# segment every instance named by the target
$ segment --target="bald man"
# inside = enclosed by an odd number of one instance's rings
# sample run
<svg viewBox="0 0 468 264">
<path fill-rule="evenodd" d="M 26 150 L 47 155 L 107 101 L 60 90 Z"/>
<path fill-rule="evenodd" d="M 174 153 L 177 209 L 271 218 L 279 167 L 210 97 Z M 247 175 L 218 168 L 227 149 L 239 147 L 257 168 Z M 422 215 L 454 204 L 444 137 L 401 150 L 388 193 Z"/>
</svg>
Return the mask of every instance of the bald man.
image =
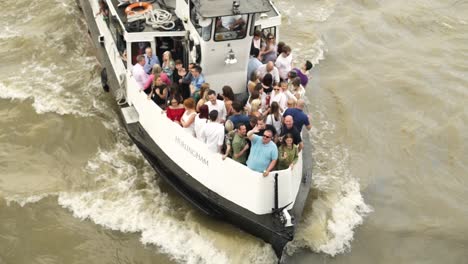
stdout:
<svg viewBox="0 0 468 264">
<path fill-rule="evenodd" d="M 300 133 L 296 127 L 294 125 L 294 120 L 292 116 L 288 115 L 284 117 L 284 119 L 279 140 L 281 142 L 283 137 L 287 134 L 291 134 L 293 138 L 293 143 L 298 146 L 298 151 L 302 151 L 303 145 L 302 139 Z"/>
<path fill-rule="evenodd" d="M 283 117 L 290 116 L 292 116 L 294 120 L 294 125 L 298 130 L 300 132 L 302 131 L 302 127 L 305 125 L 308 131 L 309 130 L 310 130 L 312 126 L 311 127 L 310 121 L 310 117 L 303 112 L 303 110 L 305 106 L 305 101 L 302 99 L 298 99 L 296 103 L 296 107 L 292 108 L 287 108 L 285 112 L 283 113 Z"/>
<path fill-rule="evenodd" d="M 258 67 L 257 72 L 258 77 L 261 79 L 268 73 L 270 73 L 273 77 L 273 81 L 274 79 L 275 83 L 279 83 L 280 81 L 280 77 L 278 69 L 275 67 L 274 63 L 270 61 L 271 62 L 269 62 Z"/>
</svg>

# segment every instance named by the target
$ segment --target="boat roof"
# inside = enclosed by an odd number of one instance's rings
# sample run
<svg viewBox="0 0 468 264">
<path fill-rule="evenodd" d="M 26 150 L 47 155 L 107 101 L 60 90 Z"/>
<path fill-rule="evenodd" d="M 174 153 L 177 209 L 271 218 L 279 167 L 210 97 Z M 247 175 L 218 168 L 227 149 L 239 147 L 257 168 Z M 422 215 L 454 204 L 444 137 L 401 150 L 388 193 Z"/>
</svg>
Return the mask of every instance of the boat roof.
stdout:
<svg viewBox="0 0 468 264">
<path fill-rule="evenodd" d="M 233 11 L 233 0 L 193 0 L 194 4 L 200 15 L 205 18 L 210 18 L 222 16 L 237 15 Z M 272 9 L 270 4 L 268 0 L 247 0 L 241 1 L 237 0 L 240 4 L 239 9 L 239 14 L 260 13 L 267 12 Z"/>
<path fill-rule="evenodd" d="M 176 15 L 174 11 L 176 6 L 176 0 L 165 0 L 164 2 L 167 6 L 161 6 L 157 3 L 152 3 L 153 8 L 159 9 L 163 9 L 171 13 L 172 17 L 175 24 L 175 28 L 171 30 L 154 29 L 150 26 L 146 26 L 142 32 L 157 32 L 161 31 L 165 32 L 176 31 L 180 32 L 185 30 L 180 19 Z M 119 0 L 107 0 L 108 5 L 112 5 L 116 11 L 118 16 L 118 17 L 124 26 L 127 22 L 127 16 L 125 12 L 126 5 L 121 6 Z"/>
</svg>

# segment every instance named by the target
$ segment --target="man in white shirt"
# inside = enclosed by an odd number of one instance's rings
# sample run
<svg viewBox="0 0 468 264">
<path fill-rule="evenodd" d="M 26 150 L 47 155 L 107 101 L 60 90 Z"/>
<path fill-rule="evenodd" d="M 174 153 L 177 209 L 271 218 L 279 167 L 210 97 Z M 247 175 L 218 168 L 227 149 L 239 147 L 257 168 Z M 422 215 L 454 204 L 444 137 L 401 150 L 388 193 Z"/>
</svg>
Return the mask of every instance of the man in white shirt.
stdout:
<svg viewBox="0 0 468 264">
<path fill-rule="evenodd" d="M 145 57 L 142 55 L 138 55 L 136 59 L 137 61 L 137 63 L 133 66 L 132 71 L 133 76 L 135 79 L 139 87 L 139 88 L 141 92 L 144 88 L 144 85 L 146 82 L 148 78 L 148 74 L 146 73 L 144 69 L 145 61 Z"/>
<path fill-rule="evenodd" d="M 226 114 L 227 116 L 225 105 L 223 101 L 218 99 L 217 98 L 216 92 L 214 90 L 210 90 L 209 92 L 208 90 L 208 97 L 209 101 L 204 104 L 208 106 L 210 114 L 212 110 L 217 110 L 218 115 L 217 122 L 221 123 L 222 124 L 224 123 L 226 119 Z"/>
<path fill-rule="evenodd" d="M 280 82 L 280 78 L 278 69 L 274 66 L 273 62 L 269 61 L 271 62 L 269 62 L 258 67 L 257 72 L 258 77 L 261 79 L 268 73 L 270 73 L 273 77 L 273 79 L 275 83 L 279 83 Z"/>
<path fill-rule="evenodd" d="M 289 71 L 291 71 L 292 67 L 292 59 L 291 48 L 287 45 L 285 45 L 282 50 L 282 52 L 277 58 L 275 65 L 277 68 L 279 72 L 280 77 L 284 80 L 287 80 Z"/>
<path fill-rule="evenodd" d="M 209 150 L 216 153 L 221 153 L 222 148 L 224 140 L 224 126 L 216 121 L 218 117 L 218 110 L 212 110 L 209 114 L 210 121 L 203 128 L 201 134 L 200 140 L 206 144 L 207 144 Z"/>
</svg>

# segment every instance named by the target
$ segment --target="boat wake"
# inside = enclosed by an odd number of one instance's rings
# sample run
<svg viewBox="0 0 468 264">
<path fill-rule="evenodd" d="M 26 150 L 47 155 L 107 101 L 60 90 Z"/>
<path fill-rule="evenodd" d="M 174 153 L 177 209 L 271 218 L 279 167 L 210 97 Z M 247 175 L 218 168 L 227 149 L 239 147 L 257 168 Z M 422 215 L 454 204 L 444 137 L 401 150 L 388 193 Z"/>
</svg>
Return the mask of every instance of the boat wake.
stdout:
<svg viewBox="0 0 468 264">
<path fill-rule="evenodd" d="M 311 114 L 315 120 L 323 120 L 318 122 L 310 133 L 314 148 L 313 153 L 314 160 L 313 185 L 307 204 L 294 241 L 288 244 L 287 252 L 290 256 L 299 249 L 306 248 L 316 252 L 321 252 L 334 256 L 348 251 L 351 247 L 351 243 L 354 237 L 354 229 L 363 222 L 366 215 L 372 212 L 372 208 L 364 202 L 358 181 L 354 178 L 349 169 L 349 155 L 346 148 L 326 139 L 332 138 L 336 127 L 327 120 L 322 111 L 317 108 Z"/>
<path fill-rule="evenodd" d="M 102 92 L 96 70 L 98 66 L 96 58 L 90 51 L 90 42 L 77 40 L 77 36 L 86 37 L 87 33 L 80 20 L 76 19 L 79 10 L 73 5 L 73 1 L 62 1 L 58 6 L 56 2 L 45 2 L 40 5 L 36 3 L 26 1 L 12 4 L 10 13 L 7 9 L 0 16 L 1 21 L 7 21 L 2 27 L 0 35 L 0 44 L 3 48 L 0 52 L 3 64 L 9 66 L 0 72 L 0 98 L 27 102 L 32 101 L 32 106 L 38 114 L 47 113 L 56 113 L 62 115 L 93 116 L 98 108 L 106 109 L 105 102 L 102 98 L 97 98 Z M 14 12 L 15 8 L 23 7 L 24 3 L 28 8 L 28 12 Z"/>
<path fill-rule="evenodd" d="M 173 260 L 183 263 L 240 263 L 244 261 L 251 263 L 274 263 L 276 257 L 270 245 L 248 235 L 229 225 L 205 217 L 178 197 L 162 190 L 159 177 L 154 178 L 154 171 L 141 156 L 139 149 L 129 143 L 117 143 L 112 150 L 100 150 L 87 164 L 80 179 L 75 180 L 75 186 L 70 190 L 65 192 L 45 194 L 23 197 L 17 195 L 6 198 L 7 202 L 16 202 L 22 206 L 28 203 L 35 203 L 48 196 L 56 195 L 59 205 L 71 211 L 76 218 L 83 219 L 88 219 L 97 224 L 113 230 L 124 232 L 141 232 L 140 240 L 144 244 L 157 246 L 159 252 L 166 254 Z"/>
</svg>

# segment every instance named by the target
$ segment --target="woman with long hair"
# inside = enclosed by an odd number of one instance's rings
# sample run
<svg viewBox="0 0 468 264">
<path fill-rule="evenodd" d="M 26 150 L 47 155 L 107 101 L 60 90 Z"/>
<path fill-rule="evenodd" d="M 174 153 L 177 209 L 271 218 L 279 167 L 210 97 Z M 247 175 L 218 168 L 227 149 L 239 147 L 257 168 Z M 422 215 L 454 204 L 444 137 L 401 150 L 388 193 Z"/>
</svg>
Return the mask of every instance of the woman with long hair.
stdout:
<svg viewBox="0 0 468 264">
<path fill-rule="evenodd" d="M 199 93 L 196 93 L 194 94 L 198 96 L 194 96 L 195 102 L 197 102 L 196 105 L 196 110 L 199 111 L 200 111 L 200 106 L 204 105 L 208 100 L 208 92 L 210 89 L 210 84 L 208 83 L 203 83 L 201 86 Z"/>
<path fill-rule="evenodd" d="M 271 113 L 266 117 L 266 124 L 273 125 L 275 128 L 278 135 L 281 134 L 281 130 L 283 118 L 281 113 L 280 110 L 279 104 L 275 101 L 276 102 L 272 102 L 269 112 Z"/>
<path fill-rule="evenodd" d="M 232 115 L 233 111 L 232 104 L 235 99 L 234 94 L 234 93 L 231 87 L 227 85 L 225 85 L 222 89 L 222 95 L 224 102 L 226 110 L 226 120 Z"/>
<path fill-rule="evenodd" d="M 275 62 L 277 57 L 277 47 L 276 43 L 275 38 L 273 34 L 269 33 L 266 40 L 265 41 L 266 45 L 261 50 L 259 56 L 259 60 L 260 60 L 265 64 L 270 61 Z"/>
<path fill-rule="evenodd" d="M 157 74 L 156 73 L 154 83 L 152 86 L 150 94 L 148 95 L 148 99 L 152 99 L 155 103 L 163 109 L 165 109 L 168 92 L 167 85 L 163 82 L 161 77 Z"/>
<path fill-rule="evenodd" d="M 185 131 L 192 135 L 193 136 L 195 136 L 194 124 L 195 116 L 198 114 L 195 110 L 195 103 L 193 99 L 194 98 L 188 98 L 184 100 L 184 103 L 185 111 L 181 119 L 181 124 Z"/>
<path fill-rule="evenodd" d="M 208 106 L 203 104 L 199 109 L 199 113 L 200 114 L 196 115 L 194 123 L 195 136 L 200 139 L 201 133 L 204 127 L 207 123 L 209 115 L 209 110 Z"/>
<path fill-rule="evenodd" d="M 173 80 L 173 74 L 175 67 L 175 63 L 173 59 L 172 60 L 172 55 L 170 51 L 165 51 L 163 54 L 162 70 L 166 73 L 170 80 Z"/>
<path fill-rule="evenodd" d="M 293 136 L 291 133 L 287 133 L 283 138 L 281 144 L 281 146 L 277 149 L 279 150 L 278 161 L 276 169 L 278 170 L 282 170 L 290 168 L 293 168 L 294 164 L 297 162 L 298 158 L 298 146 L 293 144 Z"/>
<path fill-rule="evenodd" d="M 257 75 L 256 71 L 253 71 L 250 76 L 250 78 L 247 85 L 249 96 L 250 96 L 252 92 L 255 88 L 259 81 L 258 75 Z"/>
<path fill-rule="evenodd" d="M 153 65 L 151 74 L 149 75 L 148 79 L 144 85 L 144 89 L 145 93 L 149 94 L 151 92 L 151 88 L 150 90 L 146 89 L 149 88 L 155 85 L 155 76 L 160 76 L 162 81 L 168 86 L 172 85 L 171 84 L 171 82 L 166 74 L 163 72 L 161 67 L 157 64 Z"/>
<path fill-rule="evenodd" d="M 166 110 L 166 114 L 169 119 L 176 123 L 181 124 L 181 119 L 185 111 L 185 107 L 184 106 L 181 102 L 181 97 L 176 96 L 172 98 L 171 97 L 170 103 L 167 107 Z"/>
</svg>

